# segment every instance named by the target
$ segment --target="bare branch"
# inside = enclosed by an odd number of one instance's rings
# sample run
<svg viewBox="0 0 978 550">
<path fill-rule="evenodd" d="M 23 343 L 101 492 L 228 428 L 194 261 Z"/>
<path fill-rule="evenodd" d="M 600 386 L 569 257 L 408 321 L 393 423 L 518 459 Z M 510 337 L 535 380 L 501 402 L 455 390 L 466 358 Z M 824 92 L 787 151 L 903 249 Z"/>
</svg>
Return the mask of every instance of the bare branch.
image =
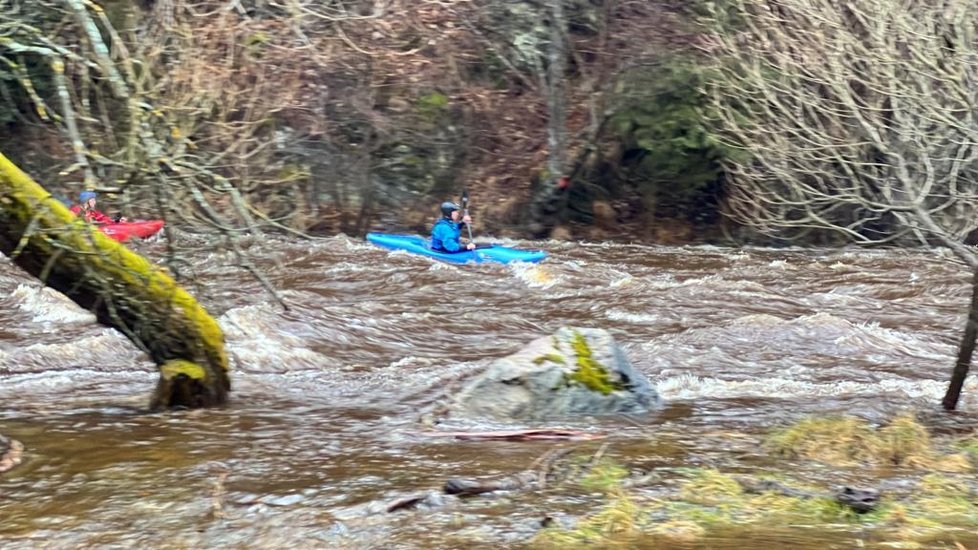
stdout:
<svg viewBox="0 0 978 550">
<path fill-rule="evenodd" d="M 897 0 L 768 0 L 761 2 L 733 1 L 731 12 L 713 12 L 718 29 L 702 49 L 712 58 L 719 77 L 709 89 L 727 144 L 745 152 L 729 164 L 732 187 L 730 210 L 737 219 L 770 234 L 791 239 L 792 231 L 816 228 L 835 230 L 855 241 L 869 244 L 889 242 L 911 236 L 922 242 L 941 242 L 974 267 L 978 261 L 970 248 L 961 244 L 963 236 L 978 225 L 973 216 L 978 204 L 978 126 L 975 122 L 976 96 L 973 84 L 978 73 L 974 32 L 978 24 L 978 5 L 957 2 L 951 11 L 937 0 L 908 3 Z"/>
</svg>

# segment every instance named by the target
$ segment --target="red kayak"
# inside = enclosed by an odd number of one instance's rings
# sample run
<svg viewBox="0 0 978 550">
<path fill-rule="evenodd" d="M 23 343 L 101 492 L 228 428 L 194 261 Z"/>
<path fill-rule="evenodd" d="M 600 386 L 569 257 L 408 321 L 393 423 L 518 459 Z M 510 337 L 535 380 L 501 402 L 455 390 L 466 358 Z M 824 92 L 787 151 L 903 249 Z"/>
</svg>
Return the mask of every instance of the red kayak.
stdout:
<svg viewBox="0 0 978 550">
<path fill-rule="evenodd" d="M 99 229 L 108 236 L 119 242 L 125 242 L 132 238 L 146 238 L 155 234 L 161 230 L 164 224 L 163 220 L 149 220 L 145 221 L 124 222 L 103 224 L 98 225 Z"/>
</svg>

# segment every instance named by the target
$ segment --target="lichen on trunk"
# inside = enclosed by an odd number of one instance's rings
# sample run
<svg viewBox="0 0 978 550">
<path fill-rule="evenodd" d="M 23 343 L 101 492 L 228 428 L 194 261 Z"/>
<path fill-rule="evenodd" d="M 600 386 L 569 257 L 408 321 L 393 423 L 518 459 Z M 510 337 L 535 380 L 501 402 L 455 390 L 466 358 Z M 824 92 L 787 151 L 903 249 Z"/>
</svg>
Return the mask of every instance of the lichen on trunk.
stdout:
<svg viewBox="0 0 978 550">
<path fill-rule="evenodd" d="M 0 153 L 0 251 L 47 286 L 62 293 L 82 307 L 93 312 L 99 322 L 120 331 L 160 366 L 160 379 L 150 408 L 210 406 L 225 403 L 230 386 L 223 334 L 217 323 L 192 296 L 180 287 L 161 268 L 104 235 L 93 226 L 80 221 L 63 205 Z"/>
</svg>

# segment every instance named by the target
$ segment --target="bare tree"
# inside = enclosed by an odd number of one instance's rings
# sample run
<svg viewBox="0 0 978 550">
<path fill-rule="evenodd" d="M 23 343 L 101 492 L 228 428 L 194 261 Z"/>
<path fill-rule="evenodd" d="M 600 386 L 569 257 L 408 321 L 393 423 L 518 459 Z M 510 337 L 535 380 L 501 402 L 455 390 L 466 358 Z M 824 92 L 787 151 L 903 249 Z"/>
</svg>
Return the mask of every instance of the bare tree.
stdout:
<svg viewBox="0 0 978 550">
<path fill-rule="evenodd" d="M 713 4 L 711 25 L 717 30 L 703 49 L 713 60 L 719 76 L 709 90 L 730 145 L 743 149 L 744 155 L 729 162 L 731 215 L 767 234 L 791 240 L 813 230 L 832 230 L 857 243 L 873 244 L 914 241 L 947 246 L 973 270 L 978 284 L 978 256 L 962 239 L 976 224 L 974 214 L 978 205 L 978 42 L 978 3 L 952 0 L 761 0 L 734 0 Z M 978 294 L 973 300 L 954 373 L 942 406 L 954 410 L 970 364 L 978 322 Z"/>
<path fill-rule="evenodd" d="M 543 187 L 534 197 L 530 206 L 530 231 L 533 236 L 539 238 L 549 236 L 567 202 L 566 189 L 569 180 L 567 163 L 568 149 L 567 120 L 568 116 L 567 95 L 567 61 L 570 51 L 568 36 L 568 24 L 565 12 L 564 0 L 549 0 L 546 4 L 546 19 L 549 25 L 546 49 L 540 57 L 545 60 L 545 68 L 538 69 L 541 90 L 547 109 L 547 161 Z"/>
<path fill-rule="evenodd" d="M 563 0 L 549 0 L 549 43 L 547 51 L 547 68 L 543 87 L 548 108 L 548 161 L 547 166 L 550 178 L 562 177 L 566 172 L 567 136 L 566 119 L 567 115 L 566 98 L 566 72 L 568 51 L 567 36 L 567 22 L 564 12 Z"/>
<path fill-rule="evenodd" d="M 535 92 L 527 95 L 532 99 L 534 115 L 539 123 L 535 128 L 522 127 L 511 135 L 535 140 L 526 163 L 526 172 L 539 172 L 542 185 L 528 205 L 528 229 L 534 237 L 540 238 L 548 236 L 556 223 L 566 200 L 564 192 L 565 185 L 558 187 L 553 184 L 564 177 L 568 170 L 568 61 L 573 52 L 569 38 L 567 10 L 571 0 L 548 0 L 541 2 L 512 3 L 508 4 L 487 2 L 481 29 L 469 23 L 470 28 L 490 54 L 507 68 L 509 77 L 514 79 L 513 88 Z M 530 179 L 528 173 L 519 177 L 525 180 Z M 526 121 L 528 114 L 521 116 L 521 123 Z"/>
</svg>

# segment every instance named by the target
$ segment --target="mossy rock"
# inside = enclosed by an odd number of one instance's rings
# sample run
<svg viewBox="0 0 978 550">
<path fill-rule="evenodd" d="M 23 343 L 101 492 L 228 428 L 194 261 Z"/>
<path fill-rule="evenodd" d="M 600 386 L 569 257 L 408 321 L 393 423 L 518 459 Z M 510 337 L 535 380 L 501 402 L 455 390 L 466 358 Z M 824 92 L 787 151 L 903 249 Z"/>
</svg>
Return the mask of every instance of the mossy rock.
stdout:
<svg viewBox="0 0 978 550">
<path fill-rule="evenodd" d="M 537 339 L 515 354 L 498 359 L 466 386 L 455 398 L 450 410 L 452 414 L 473 417 L 491 417 L 497 419 L 539 419 L 623 413 L 641 414 L 659 405 L 659 397 L 647 378 L 633 367 L 622 350 L 606 330 L 565 327 L 553 335 Z"/>
</svg>

